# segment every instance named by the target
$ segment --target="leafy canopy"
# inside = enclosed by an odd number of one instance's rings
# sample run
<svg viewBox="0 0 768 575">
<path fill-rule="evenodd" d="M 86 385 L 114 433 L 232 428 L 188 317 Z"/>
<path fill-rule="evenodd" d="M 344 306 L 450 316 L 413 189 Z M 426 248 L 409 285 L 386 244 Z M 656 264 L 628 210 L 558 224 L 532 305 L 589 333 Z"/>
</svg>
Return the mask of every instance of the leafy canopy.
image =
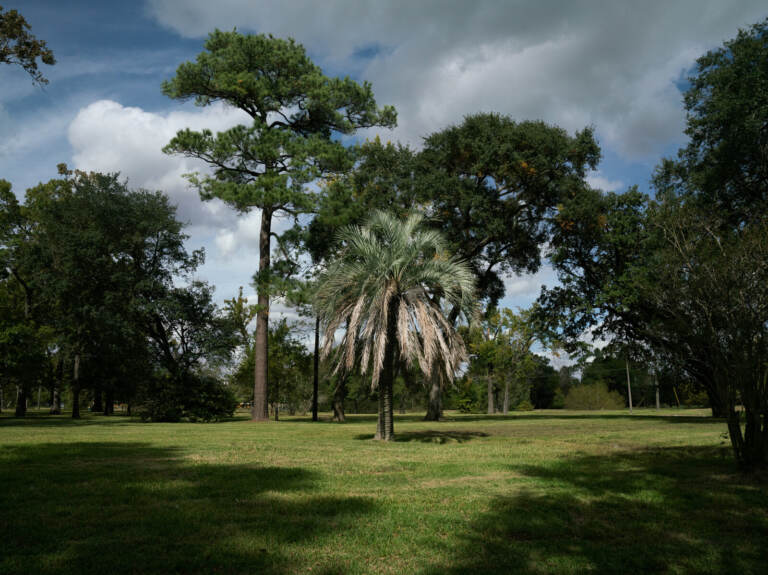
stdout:
<svg viewBox="0 0 768 575">
<path fill-rule="evenodd" d="M 38 39 L 30 33 L 30 26 L 22 15 L 16 10 L 8 10 L 4 12 L 0 5 L 0 62 L 19 65 L 33 78 L 33 82 L 39 84 L 45 84 L 49 82 L 38 68 L 38 59 L 46 65 L 52 65 L 56 63 L 52 50 L 48 48 L 46 42 Z"/>
</svg>

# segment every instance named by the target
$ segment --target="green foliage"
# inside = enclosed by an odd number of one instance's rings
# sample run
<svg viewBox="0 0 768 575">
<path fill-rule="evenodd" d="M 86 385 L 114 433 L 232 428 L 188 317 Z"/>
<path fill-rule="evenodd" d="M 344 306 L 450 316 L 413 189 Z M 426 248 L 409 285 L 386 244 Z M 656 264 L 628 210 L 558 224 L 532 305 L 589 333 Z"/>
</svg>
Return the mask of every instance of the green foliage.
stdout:
<svg viewBox="0 0 768 575">
<path fill-rule="evenodd" d="M 737 36 L 699 58 L 684 100 L 687 113 L 686 133 L 690 142 L 678 152 L 677 159 L 664 161 L 658 168 L 655 177 L 656 188 L 664 192 L 674 191 L 694 200 L 709 210 L 716 207 L 730 224 L 746 221 L 764 213 L 768 202 L 768 162 L 765 151 L 768 147 L 768 131 L 765 127 L 768 107 L 768 18 L 746 29 L 739 30 Z"/>
<path fill-rule="evenodd" d="M 533 367 L 530 379 L 532 383 L 530 392 L 531 402 L 536 409 L 559 408 L 563 408 L 562 401 L 563 395 L 560 391 L 560 380 L 557 371 L 549 364 L 549 360 L 543 357 L 534 354 L 532 358 Z"/>
<path fill-rule="evenodd" d="M 357 367 L 362 374 L 370 373 L 373 388 L 379 387 L 381 421 L 388 421 L 383 438 L 392 439 L 392 391 L 395 369 L 400 362 L 420 368 L 426 377 L 439 376 L 443 381 L 450 382 L 466 356 L 463 340 L 445 317 L 439 302 L 443 300 L 469 317 L 474 316 L 474 280 L 467 265 L 450 254 L 441 233 L 423 228 L 421 215 L 411 215 L 405 221 L 385 212 L 374 212 L 363 227 L 350 226 L 340 232 L 339 238 L 343 247 L 339 256 L 319 278 L 315 308 L 324 325 L 324 354 L 328 355 L 333 348 L 336 330 L 345 329 L 337 354 L 336 369 L 350 372 Z"/>
<path fill-rule="evenodd" d="M 515 408 L 516 411 L 533 411 L 534 407 L 532 403 L 528 400 L 523 400 L 516 405 Z"/>
<path fill-rule="evenodd" d="M 504 273 L 535 272 L 540 264 L 540 248 L 549 234 L 546 223 L 558 203 L 579 193 L 586 187 L 585 176 L 588 169 L 595 168 L 600 157 L 600 151 L 590 127 L 571 136 L 563 129 L 540 122 L 518 122 L 497 114 L 477 114 L 466 117 L 462 123 L 435 133 L 425 139 L 424 149 L 419 158 L 422 181 L 419 187 L 434 222 L 450 241 L 452 251 L 469 261 L 478 279 L 479 294 L 493 307 L 505 291 L 501 277 Z"/>
<path fill-rule="evenodd" d="M 55 65 L 55 59 L 52 50 L 48 48 L 45 41 L 39 40 L 29 32 L 30 26 L 22 15 L 16 10 L 8 10 L 4 12 L 0 5 L 0 63 L 15 64 L 20 66 L 33 78 L 33 82 L 39 84 L 45 84 L 49 82 L 38 68 L 38 60 L 47 65 Z"/>
<path fill-rule="evenodd" d="M 596 382 L 588 385 L 580 385 L 572 387 L 564 401 L 564 406 L 566 409 L 581 410 L 615 410 L 625 408 L 625 401 L 616 391 L 610 391 L 604 382 Z"/>
<path fill-rule="evenodd" d="M 329 78 L 307 57 L 304 48 L 291 39 L 284 40 L 264 35 L 245 35 L 217 30 L 210 35 L 196 61 L 182 64 L 173 79 L 162 84 L 164 93 L 171 98 L 183 100 L 193 98 L 202 107 L 220 99 L 250 115 L 254 123 L 250 126 L 240 125 L 216 135 L 206 130 L 199 132 L 183 129 L 165 148 L 166 152 L 202 159 L 214 168 L 213 176 L 190 176 L 190 180 L 199 190 L 203 199 L 220 198 L 239 211 L 261 208 L 269 216 L 280 210 L 295 214 L 313 210 L 315 203 L 314 193 L 303 189 L 306 184 L 326 173 L 342 171 L 350 166 L 350 158 L 341 141 L 330 139 L 333 133 L 348 134 L 361 127 L 394 125 L 396 116 L 392 107 L 377 109 L 370 84 L 358 84 L 348 78 Z"/>
<path fill-rule="evenodd" d="M 187 376 L 183 381 L 175 380 L 169 376 L 159 376 L 147 381 L 140 391 L 135 411 L 142 421 L 165 422 L 178 422 L 184 420 L 191 422 L 207 422 L 219 420 L 233 416 L 237 401 L 230 387 L 224 384 L 214 376 L 202 373 L 195 373 Z"/>
<path fill-rule="evenodd" d="M 482 393 L 472 378 L 467 377 L 458 385 L 458 392 L 449 392 L 446 398 L 453 407 L 461 413 L 481 413 L 483 409 Z"/>
</svg>

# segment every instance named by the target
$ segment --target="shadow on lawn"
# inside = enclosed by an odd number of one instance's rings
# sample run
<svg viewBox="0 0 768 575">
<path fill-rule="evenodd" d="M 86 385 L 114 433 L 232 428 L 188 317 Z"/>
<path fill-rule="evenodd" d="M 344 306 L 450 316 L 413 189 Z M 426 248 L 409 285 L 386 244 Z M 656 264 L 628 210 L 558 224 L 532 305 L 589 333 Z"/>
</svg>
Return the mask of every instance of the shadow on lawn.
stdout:
<svg viewBox="0 0 768 575">
<path fill-rule="evenodd" d="M 712 448 L 668 448 L 628 452 L 617 455 L 573 457 L 543 466 L 512 466 L 510 470 L 537 481 L 537 488 L 493 500 L 489 512 L 467 526 L 463 533 L 436 553 L 447 558 L 423 572 L 427 574 L 594 573 L 760 573 L 768 562 L 768 491 L 755 478 L 738 474 L 728 452 Z"/>
<path fill-rule="evenodd" d="M 503 415 L 499 414 L 489 415 L 471 415 L 449 416 L 441 420 L 448 422 L 509 421 L 528 421 L 533 420 L 537 421 L 556 420 L 620 420 L 653 421 L 662 421 L 672 423 L 711 423 L 725 420 L 706 416 L 661 414 L 657 415 L 645 414 L 632 415 L 628 413 L 624 414 L 609 413 L 605 414 L 597 410 L 590 413 L 564 414 L 554 414 L 550 413 L 542 414 L 515 414 Z"/>
<path fill-rule="evenodd" d="M 0 540 L 4 549 L 0 561 L 1 573 L 251 573 L 280 574 L 308 568 L 292 554 L 303 543 L 355 529 L 362 516 L 374 510 L 373 502 L 366 498 L 325 496 L 315 492 L 316 473 L 302 468 L 209 464 L 182 459 L 182 453 L 172 448 L 162 448 L 143 443 L 54 443 L 0 448 Z M 341 565 L 326 563 L 322 566 L 329 572 L 344 572 Z"/>
<path fill-rule="evenodd" d="M 459 443 L 463 443 L 479 437 L 488 437 L 488 433 L 473 431 L 467 431 L 445 430 L 441 431 L 435 430 L 424 430 L 426 431 L 395 432 L 395 442 L 409 442 L 416 441 L 424 443 L 433 443 L 442 444 L 454 442 Z M 375 434 L 360 434 L 353 437 L 358 440 L 372 440 Z"/>
</svg>

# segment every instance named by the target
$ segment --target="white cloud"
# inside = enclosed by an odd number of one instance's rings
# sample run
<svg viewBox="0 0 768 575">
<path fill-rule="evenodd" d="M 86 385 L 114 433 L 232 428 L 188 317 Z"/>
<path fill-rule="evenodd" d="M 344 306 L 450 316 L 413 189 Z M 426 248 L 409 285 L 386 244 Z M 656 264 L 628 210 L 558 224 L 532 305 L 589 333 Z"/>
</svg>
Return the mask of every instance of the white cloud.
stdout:
<svg viewBox="0 0 768 575">
<path fill-rule="evenodd" d="M 592 188 L 601 190 L 605 192 L 612 192 L 617 191 L 624 187 L 624 182 L 620 180 L 610 180 L 601 175 L 600 171 L 593 171 L 588 174 L 586 180 L 589 186 Z"/>
<path fill-rule="evenodd" d="M 519 119 L 543 119 L 573 131 L 593 123 L 601 140 L 626 158 L 646 159 L 674 140 L 680 141 L 684 117 L 676 82 L 704 50 L 734 36 L 738 27 L 749 25 L 767 14 L 763 0 L 748 0 L 736 4 L 713 0 L 625 2 L 592 0 L 553 2 L 478 0 L 474 2 L 435 0 L 405 2 L 372 0 L 336 1 L 223 0 L 213 3 L 203 0 L 148 0 L 148 12 L 161 23 L 187 37 L 202 37 L 214 28 L 264 31 L 280 36 L 292 36 L 304 44 L 314 58 L 332 70 L 354 70 L 372 82 L 379 102 L 397 106 L 400 126 L 394 137 L 418 146 L 421 137 L 477 111 L 498 111 Z M 369 59 L 358 57 L 367 48 Z"/>
<path fill-rule="evenodd" d="M 98 100 L 80 110 L 69 126 L 68 135 L 73 151 L 74 168 L 106 172 L 119 172 L 128 179 L 131 186 L 164 191 L 178 207 L 178 218 L 195 226 L 221 225 L 233 222 L 233 213 L 218 202 L 201 202 L 197 192 L 191 188 L 181 174 L 197 171 L 205 171 L 204 163 L 181 157 L 165 155 L 161 150 L 179 130 L 187 127 L 197 130 L 204 128 L 220 131 L 242 122 L 246 115 L 233 108 L 217 105 L 193 111 L 176 111 L 165 114 L 150 113 L 137 107 L 127 107 L 110 100 Z"/>
</svg>

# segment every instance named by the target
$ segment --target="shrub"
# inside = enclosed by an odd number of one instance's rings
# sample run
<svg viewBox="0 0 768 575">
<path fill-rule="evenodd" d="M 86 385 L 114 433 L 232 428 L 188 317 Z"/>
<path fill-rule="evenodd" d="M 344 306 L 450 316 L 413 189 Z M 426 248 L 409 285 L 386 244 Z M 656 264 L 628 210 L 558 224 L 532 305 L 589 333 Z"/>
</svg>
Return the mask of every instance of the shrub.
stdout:
<svg viewBox="0 0 768 575">
<path fill-rule="evenodd" d="M 618 392 L 613 391 L 609 391 L 606 384 L 602 382 L 596 382 L 592 384 L 573 386 L 566 397 L 564 403 L 565 409 L 584 410 L 611 410 L 622 409 L 624 406 L 624 400 Z"/>
<path fill-rule="evenodd" d="M 177 422 L 187 418 L 190 422 L 203 421 L 213 421 L 232 416 L 237 405 L 237 400 L 232 390 L 217 379 L 209 375 L 189 374 L 183 384 L 168 377 L 158 377 L 142 386 L 136 412 L 143 421 L 166 422 Z"/>
<path fill-rule="evenodd" d="M 528 400 L 524 400 L 520 402 L 519 402 L 515 408 L 516 411 L 533 411 L 534 407 L 532 403 Z"/>
</svg>

